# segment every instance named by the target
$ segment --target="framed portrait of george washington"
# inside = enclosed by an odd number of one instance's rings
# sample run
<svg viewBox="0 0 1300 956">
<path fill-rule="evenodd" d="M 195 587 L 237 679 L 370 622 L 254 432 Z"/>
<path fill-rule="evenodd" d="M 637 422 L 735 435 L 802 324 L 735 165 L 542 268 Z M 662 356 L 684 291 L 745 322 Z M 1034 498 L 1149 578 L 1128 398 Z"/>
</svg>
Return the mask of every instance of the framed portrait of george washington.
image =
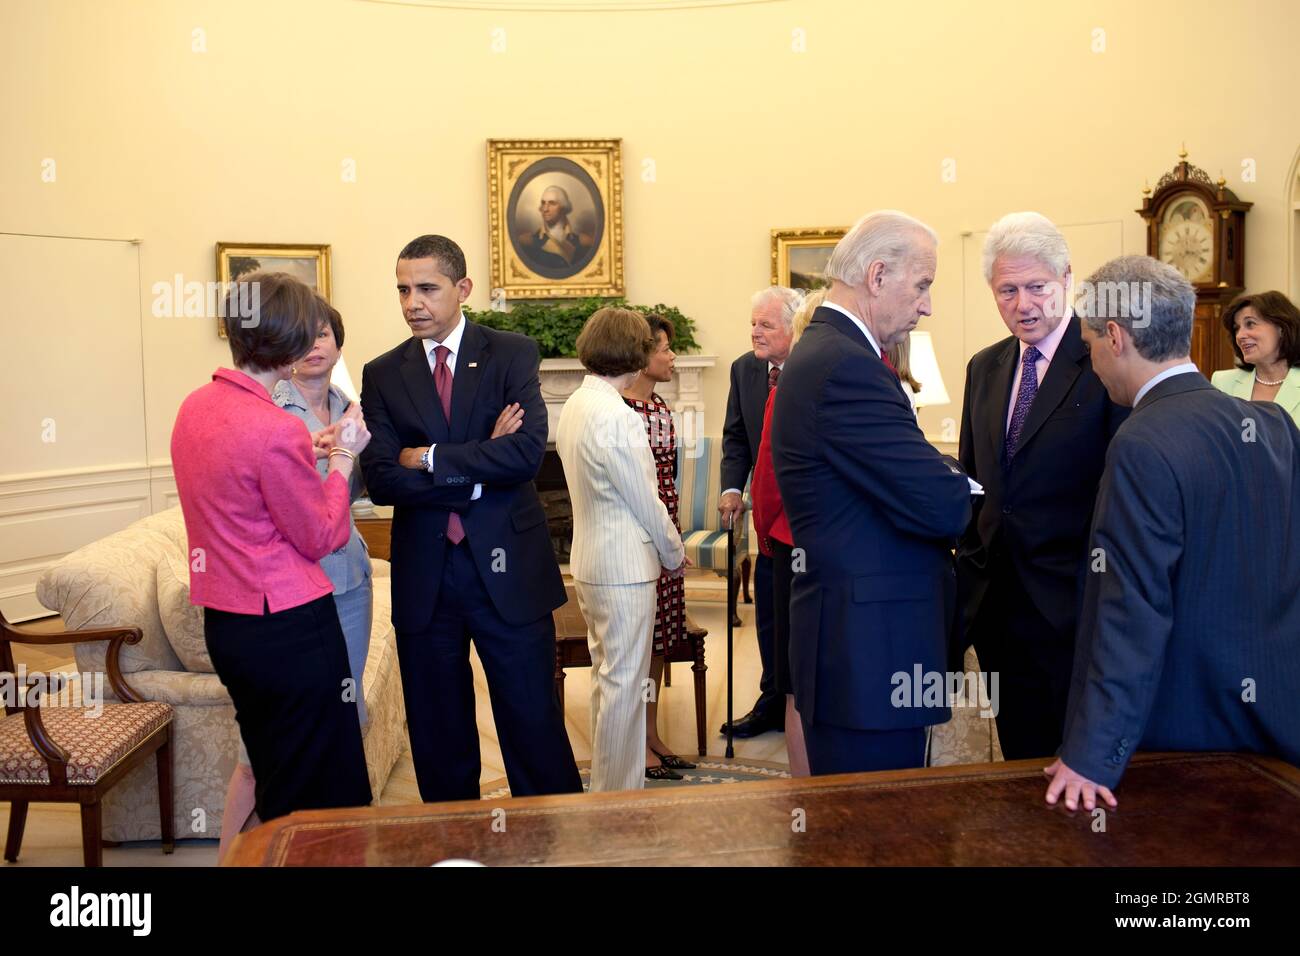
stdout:
<svg viewBox="0 0 1300 956">
<path fill-rule="evenodd" d="M 217 242 L 217 280 L 223 290 L 244 275 L 256 272 L 284 272 L 301 281 L 329 301 L 331 297 L 331 247 L 327 244 L 309 244 L 239 243 Z M 217 319 L 219 338 L 227 338 L 223 320 Z"/>
<path fill-rule="evenodd" d="M 491 283 L 494 297 L 499 289 L 508 298 L 614 297 L 624 295 L 623 261 L 621 139 L 602 140 L 488 140 L 488 158 Z"/>
<path fill-rule="evenodd" d="M 771 284 L 809 291 L 828 285 L 824 271 L 834 247 L 847 231 L 847 227 L 832 227 L 828 228 L 776 229 L 771 230 Z"/>
</svg>

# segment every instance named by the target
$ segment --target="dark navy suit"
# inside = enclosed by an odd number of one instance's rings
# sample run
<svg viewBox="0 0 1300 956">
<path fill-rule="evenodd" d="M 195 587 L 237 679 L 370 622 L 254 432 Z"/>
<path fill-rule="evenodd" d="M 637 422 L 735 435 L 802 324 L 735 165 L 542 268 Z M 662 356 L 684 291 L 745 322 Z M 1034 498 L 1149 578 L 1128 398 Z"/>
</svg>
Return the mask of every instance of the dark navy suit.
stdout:
<svg viewBox="0 0 1300 956">
<path fill-rule="evenodd" d="M 973 518 L 956 551 L 959 602 L 953 664 L 958 670 L 965 647 L 974 644 L 982 671 L 999 673 L 1000 699 L 996 720 L 1003 754 L 1008 759 L 1050 756 L 1059 748 L 1069 687 L 1091 516 L 1109 441 L 1129 411 L 1111 402 L 1093 369 L 1077 316 L 1070 318 L 1025 422 L 1014 457 L 1006 461 L 1005 440 L 1012 384 L 1020 356 L 1020 340 L 1011 336 L 975 354 L 967 368 L 959 457 L 963 469 L 984 487 L 985 495 L 973 499 Z"/>
<path fill-rule="evenodd" d="M 392 527 L 392 602 L 411 744 L 421 796 L 426 801 L 478 798 L 480 763 L 469 642 L 472 637 L 488 682 L 495 722 L 513 796 L 581 791 L 580 780 L 553 688 L 555 642 L 551 612 L 566 601 L 542 506 L 533 484 L 545 450 L 549 423 L 538 380 L 538 345 L 525 336 L 488 329 L 467 321 L 454 371 L 450 422 L 446 421 L 423 344 L 414 337 L 364 367 L 361 405 L 373 439 L 360 457 L 369 493 L 374 503 L 395 505 Z M 403 467 L 397 462 L 401 448 L 435 445 L 433 474 Z M 501 409 L 518 401 L 525 411 L 522 427 L 514 435 L 489 439 Z M 466 537 L 456 546 L 445 535 L 451 509 L 460 514 Z M 475 483 L 483 486 L 481 498 L 470 501 Z"/>
<path fill-rule="evenodd" d="M 772 438 L 774 467 L 797 552 L 807 563 L 793 575 L 790 617 L 791 667 L 797 705 L 804 723 L 811 767 L 816 774 L 922 765 L 925 726 L 949 719 L 946 698 L 931 706 L 904 689 L 897 675 L 905 675 L 909 689 L 917 674 L 944 674 L 947 636 L 956 597 L 951 548 L 971 517 L 968 479 L 926 442 L 898 380 L 850 318 L 832 308 L 818 308 L 784 367 L 773 409 Z"/>
<path fill-rule="evenodd" d="M 1061 758 L 1073 770 L 1103 786 L 1115 787 L 1135 750 L 1218 750 L 1268 753 L 1300 765 L 1300 443 L 1300 430 L 1283 410 L 1271 402 L 1247 402 L 1218 391 L 1196 371 L 1158 382 L 1141 400 L 1111 442 L 1097 500 L 1090 544 L 1105 560 L 1091 562 L 1083 600 Z"/>
<path fill-rule="evenodd" d="M 730 488 L 745 490 L 757 458 L 769 390 L 769 363 L 749 352 L 736 359 L 731 366 L 729 393 L 722 440 L 721 484 L 724 491 Z M 761 660 L 760 693 L 752 711 L 765 720 L 780 722 L 784 720 L 785 700 L 776 685 L 775 633 L 772 559 L 760 553 L 754 563 L 753 591 L 756 631 Z M 789 666 L 786 662 L 781 662 L 782 670 Z"/>
</svg>

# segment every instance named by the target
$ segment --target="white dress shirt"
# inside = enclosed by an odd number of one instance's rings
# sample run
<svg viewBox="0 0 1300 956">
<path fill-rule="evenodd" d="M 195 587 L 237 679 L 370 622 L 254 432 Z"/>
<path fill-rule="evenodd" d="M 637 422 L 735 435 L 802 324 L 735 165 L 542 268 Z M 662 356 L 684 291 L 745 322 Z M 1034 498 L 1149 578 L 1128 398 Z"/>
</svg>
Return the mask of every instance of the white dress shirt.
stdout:
<svg viewBox="0 0 1300 956">
<path fill-rule="evenodd" d="M 457 358 L 466 325 L 466 320 L 462 311 L 459 316 L 458 323 L 443 341 L 439 342 L 431 338 L 421 340 L 429 363 L 431 374 L 437 363 L 435 349 L 439 346 L 445 346 L 449 351 L 446 362 L 454 381 Z M 432 444 L 430 448 L 428 472 L 434 473 L 434 452 L 437 444 Z M 470 500 L 480 499 L 482 492 L 482 485 L 476 483 Z"/>
<path fill-rule="evenodd" d="M 1053 331 L 1035 345 L 1041 356 L 1034 362 L 1038 384 L 1041 387 L 1052 359 L 1063 338 L 1071 319 L 1072 311 L 1069 309 Z M 1004 434 L 1009 430 L 1019 392 L 1023 368 L 1023 355 L 1028 346 L 1023 340 L 1018 342 L 1019 348 L 1016 366 L 1013 377 L 1004 430 Z"/>
<path fill-rule="evenodd" d="M 447 364 L 454 378 L 456 370 L 456 362 L 466 325 L 466 320 L 462 311 L 459 316 L 458 323 L 443 341 L 439 342 L 431 338 L 421 340 L 431 369 L 436 365 L 436 356 L 433 351 L 440 345 L 448 348 Z"/>
</svg>

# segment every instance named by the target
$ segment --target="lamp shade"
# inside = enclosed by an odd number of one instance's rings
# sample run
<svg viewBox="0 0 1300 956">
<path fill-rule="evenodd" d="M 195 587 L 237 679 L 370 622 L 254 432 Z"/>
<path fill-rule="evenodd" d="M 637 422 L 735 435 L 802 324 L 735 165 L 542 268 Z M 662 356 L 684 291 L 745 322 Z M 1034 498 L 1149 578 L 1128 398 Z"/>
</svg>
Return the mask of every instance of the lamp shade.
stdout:
<svg viewBox="0 0 1300 956">
<path fill-rule="evenodd" d="M 915 397 L 915 403 L 918 407 L 944 405 L 951 401 L 941 376 L 930 331 L 913 331 L 909 333 L 910 347 L 909 363 L 912 376 L 921 384 L 921 390 Z"/>
<path fill-rule="evenodd" d="M 331 384 L 338 386 L 343 393 L 353 402 L 359 401 L 359 395 L 352 381 L 346 365 L 345 360 L 341 354 L 331 373 Z"/>
</svg>

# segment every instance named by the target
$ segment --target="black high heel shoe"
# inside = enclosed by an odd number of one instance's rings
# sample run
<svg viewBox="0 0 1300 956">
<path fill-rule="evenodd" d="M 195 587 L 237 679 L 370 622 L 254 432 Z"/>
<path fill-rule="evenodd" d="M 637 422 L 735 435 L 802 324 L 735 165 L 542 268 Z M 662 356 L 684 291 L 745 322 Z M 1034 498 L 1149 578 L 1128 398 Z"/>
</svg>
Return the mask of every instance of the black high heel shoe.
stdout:
<svg viewBox="0 0 1300 956">
<path fill-rule="evenodd" d="M 661 764 L 660 766 L 645 768 L 645 780 L 680 780 L 684 779 L 681 774 L 676 773 L 666 765 Z"/>
<path fill-rule="evenodd" d="M 696 764 L 689 762 L 674 754 L 664 754 L 657 751 L 653 751 L 660 759 L 663 766 L 673 770 L 688 770 L 697 768 Z"/>
</svg>

